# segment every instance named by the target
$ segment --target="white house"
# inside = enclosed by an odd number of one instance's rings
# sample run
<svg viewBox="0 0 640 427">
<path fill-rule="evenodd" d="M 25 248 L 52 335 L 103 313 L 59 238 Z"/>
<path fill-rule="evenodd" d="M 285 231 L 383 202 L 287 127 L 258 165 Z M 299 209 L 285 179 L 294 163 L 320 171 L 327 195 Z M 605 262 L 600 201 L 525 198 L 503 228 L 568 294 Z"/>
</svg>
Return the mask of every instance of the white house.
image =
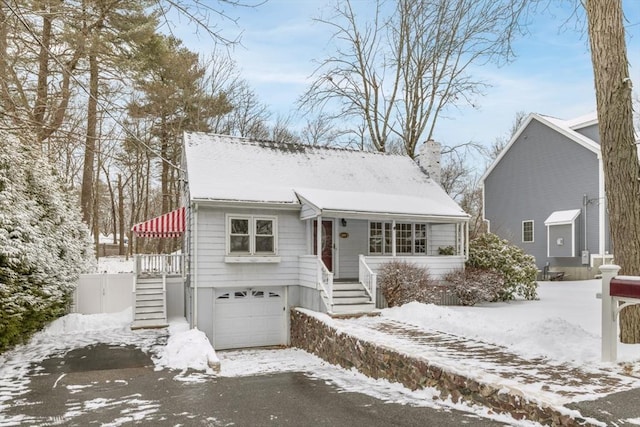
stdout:
<svg viewBox="0 0 640 427">
<path fill-rule="evenodd" d="M 332 314 L 358 313 L 374 310 L 376 298 L 376 272 L 383 263 L 396 259 L 408 260 L 428 268 L 432 276 L 438 277 L 452 270 L 463 268 L 467 252 L 468 216 L 428 175 L 439 175 L 439 159 L 429 155 L 440 151 L 434 142 L 425 143 L 420 157 L 423 168 L 407 156 L 303 145 L 252 140 L 244 138 L 200 133 L 186 133 L 184 137 L 184 200 L 186 227 L 184 244 L 185 282 L 185 313 L 192 326 L 204 331 L 216 349 L 288 344 L 288 308 L 295 306 Z M 439 255 L 439 249 L 454 247 L 454 255 Z"/>
</svg>

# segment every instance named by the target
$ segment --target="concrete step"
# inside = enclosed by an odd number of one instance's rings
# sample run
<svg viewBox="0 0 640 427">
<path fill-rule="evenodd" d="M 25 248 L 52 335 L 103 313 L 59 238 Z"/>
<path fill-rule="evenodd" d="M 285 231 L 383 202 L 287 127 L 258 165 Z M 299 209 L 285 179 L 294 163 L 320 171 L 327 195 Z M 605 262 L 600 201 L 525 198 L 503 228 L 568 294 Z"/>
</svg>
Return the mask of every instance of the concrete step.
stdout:
<svg viewBox="0 0 640 427">
<path fill-rule="evenodd" d="M 131 329 L 152 328 L 160 328 L 169 326 L 166 319 L 138 319 L 133 321 L 131 325 Z"/>
<path fill-rule="evenodd" d="M 372 302 L 368 303 L 354 304 L 347 304 L 333 305 L 332 310 L 333 314 L 352 314 L 367 313 L 371 312 L 375 310 L 375 304 Z"/>
<path fill-rule="evenodd" d="M 333 285 L 333 289 L 336 290 L 346 290 L 363 289 L 363 286 L 358 282 L 334 282 Z"/>
<path fill-rule="evenodd" d="M 367 296 L 345 297 L 338 296 L 334 294 L 333 300 L 334 306 L 337 305 L 363 304 L 370 303 L 371 299 Z"/>
<path fill-rule="evenodd" d="M 338 290 L 334 289 L 333 294 L 334 298 L 339 297 L 355 297 L 368 296 L 367 292 L 363 289 L 345 290 Z"/>
</svg>

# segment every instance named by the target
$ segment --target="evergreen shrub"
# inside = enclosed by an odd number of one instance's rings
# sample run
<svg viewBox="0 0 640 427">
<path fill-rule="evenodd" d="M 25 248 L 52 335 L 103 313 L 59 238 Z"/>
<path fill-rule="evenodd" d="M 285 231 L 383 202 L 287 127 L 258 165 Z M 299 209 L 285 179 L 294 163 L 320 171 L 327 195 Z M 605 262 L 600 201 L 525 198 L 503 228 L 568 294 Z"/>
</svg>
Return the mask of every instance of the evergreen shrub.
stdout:
<svg viewBox="0 0 640 427">
<path fill-rule="evenodd" d="M 523 250 L 492 233 L 486 233 L 470 241 L 469 248 L 469 256 L 466 266 L 479 269 L 500 271 L 504 278 L 504 285 L 498 294 L 497 300 L 504 301 L 512 300 L 519 296 L 529 300 L 537 299 L 537 270 L 534 257 L 525 253 Z"/>
<path fill-rule="evenodd" d="M 80 274 L 91 270 L 95 265 L 94 254 L 87 227 L 81 220 L 77 202 L 68 191 L 64 190 L 47 160 L 43 158 L 37 149 L 32 148 L 32 142 L 22 142 L 15 136 L 0 130 L 0 143 L 3 147 L 0 158 L 0 352 L 25 341 L 35 332 L 43 328 L 48 322 L 67 313 L 71 304 L 73 292 Z"/>
</svg>

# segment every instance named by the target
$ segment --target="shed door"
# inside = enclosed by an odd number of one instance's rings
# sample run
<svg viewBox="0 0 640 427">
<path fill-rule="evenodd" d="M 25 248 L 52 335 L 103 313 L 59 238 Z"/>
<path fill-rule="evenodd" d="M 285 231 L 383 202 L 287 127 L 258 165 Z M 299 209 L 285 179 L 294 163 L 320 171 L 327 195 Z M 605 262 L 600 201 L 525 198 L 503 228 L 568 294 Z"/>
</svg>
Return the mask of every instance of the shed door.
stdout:
<svg viewBox="0 0 640 427">
<path fill-rule="evenodd" d="M 216 350 L 235 348 L 281 345 L 286 345 L 286 313 L 285 290 L 283 286 L 276 288 L 234 289 L 216 289 L 215 298 L 214 341 L 213 345 Z"/>
</svg>

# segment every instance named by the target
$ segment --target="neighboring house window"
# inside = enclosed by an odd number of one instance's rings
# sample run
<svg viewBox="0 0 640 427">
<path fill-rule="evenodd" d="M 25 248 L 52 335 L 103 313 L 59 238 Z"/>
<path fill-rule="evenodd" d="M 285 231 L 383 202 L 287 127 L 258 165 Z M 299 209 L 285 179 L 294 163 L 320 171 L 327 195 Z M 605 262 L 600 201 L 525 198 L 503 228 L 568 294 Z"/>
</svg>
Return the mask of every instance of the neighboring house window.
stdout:
<svg viewBox="0 0 640 427">
<path fill-rule="evenodd" d="M 276 240 L 277 222 L 275 217 L 241 216 L 228 216 L 228 253 L 232 255 L 272 255 L 276 253 Z"/>
<path fill-rule="evenodd" d="M 534 221 L 530 220 L 527 220 L 522 222 L 522 241 L 526 243 L 529 242 L 534 242 Z"/>
<path fill-rule="evenodd" d="M 410 254 L 426 254 L 427 230 L 427 224 L 423 223 L 396 223 L 396 253 L 405 255 Z M 389 222 L 369 222 L 369 254 L 392 254 L 392 224 Z"/>
</svg>

